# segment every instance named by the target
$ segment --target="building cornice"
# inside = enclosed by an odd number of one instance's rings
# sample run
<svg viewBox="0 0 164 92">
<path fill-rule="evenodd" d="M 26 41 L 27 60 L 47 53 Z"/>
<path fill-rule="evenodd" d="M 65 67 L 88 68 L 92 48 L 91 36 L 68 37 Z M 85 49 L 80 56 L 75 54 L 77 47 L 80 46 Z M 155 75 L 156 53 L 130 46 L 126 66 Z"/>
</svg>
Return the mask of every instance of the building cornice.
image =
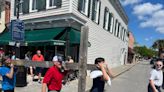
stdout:
<svg viewBox="0 0 164 92">
<path fill-rule="evenodd" d="M 127 26 L 128 24 L 128 19 L 129 21 L 128 17 L 125 12 L 119 0 L 109 0 L 110 2 L 118 13 L 125 23 Z"/>
</svg>

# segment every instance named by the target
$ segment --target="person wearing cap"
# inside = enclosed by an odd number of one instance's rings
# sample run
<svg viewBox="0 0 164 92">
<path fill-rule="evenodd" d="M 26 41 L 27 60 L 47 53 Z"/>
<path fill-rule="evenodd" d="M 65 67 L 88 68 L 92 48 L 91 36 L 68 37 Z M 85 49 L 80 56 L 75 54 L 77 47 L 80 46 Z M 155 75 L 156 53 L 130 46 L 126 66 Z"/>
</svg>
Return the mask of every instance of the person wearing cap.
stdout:
<svg viewBox="0 0 164 92">
<path fill-rule="evenodd" d="M 2 77 L 2 88 L 3 92 L 14 92 L 15 85 L 16 81 L 16 74 L 14 72 L 14 65 L 12 64 L 10 59 L 8 58 L 4 58 L 3 61 L 3 65 L 4 66 L 0 67 L 0 74 Z"/>
<path fill-rule="evenodd" d="M 66 75 L 66 71 L 62 72 L 64 71 L 61 71 L 62 67 L 62 64 L 63 60 L 61 56 L 54 56 L 52 61 L 53 61 L 54 66 L 53 66 L 50 68 L 49 69 L 46 73 L 43 80 L 42 87 L 42 92 L 46 92 L 47 87 L 48 88 L 48 92 L 60 92 L 60 91 L 62 87 L 62 81 L 65 75 Z"/>
</svg>

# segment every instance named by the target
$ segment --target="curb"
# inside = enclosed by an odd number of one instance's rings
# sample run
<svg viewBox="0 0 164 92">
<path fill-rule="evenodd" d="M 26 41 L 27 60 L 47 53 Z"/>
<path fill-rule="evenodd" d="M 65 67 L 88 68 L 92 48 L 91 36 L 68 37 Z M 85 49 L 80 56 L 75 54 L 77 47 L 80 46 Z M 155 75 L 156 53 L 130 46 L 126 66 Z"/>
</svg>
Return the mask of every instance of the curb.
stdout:
<svg viewBox="0 0 164 92">
<path fill-rule="evenodd" d="M 114 78 L 113 76 L 112 80 L 119 76 L 120 75 L 128 71 L 132 68 L 139 63 L 141 62 L 137 62 L 134 64 L 129 65 L 130 66 L 129 67 L 122 71 L 114 75 Z M 84 92 L 89 92 L 90 89 L 88 89 Z M 125 66 L 129 66 L 127 65 L 125 65 Z"/>
<path fill-rule="evenodd" d="M 135 64 L 131 66 L 126 69 L 115 75 L 114 76 L 112 79 L 113 79 L 124 73 L 128 71 L 136 65 L 137 64 Z"/>
</svg>

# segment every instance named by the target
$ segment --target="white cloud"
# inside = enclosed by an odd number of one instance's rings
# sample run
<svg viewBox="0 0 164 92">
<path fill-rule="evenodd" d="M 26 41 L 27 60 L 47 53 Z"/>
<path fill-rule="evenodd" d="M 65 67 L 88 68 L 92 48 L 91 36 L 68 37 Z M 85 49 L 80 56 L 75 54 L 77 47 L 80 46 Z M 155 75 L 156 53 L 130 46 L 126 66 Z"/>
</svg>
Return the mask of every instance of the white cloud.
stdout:
<svg viewBox="0 0 164 92">
<path fill-rule="evenodd" d="M 164 27 L 157 27 L 156 30 L 161 33 L 164 34 Z"/>
<path fill-rule="evenodd" d="M 148 27 L 152 27 L 155 28 L 156 31 L 164 34 L 164 8 L 163 8 L 164 6 L 162 4 L 158 4 L 144 3 L 145 4 L 136 5 L 133 10 L 134 10 L 133 13 L 139 17 L 137 18 L 141 21 L 140 26 L 140 27 L 144 28 Z"/>
<path fill-rule="evenodd" d="M 146 15 L 150 15 L 154 12 L 161 9 L 163 6 L 160 4 L 156 4 L 154 5 L 148 2 L 149 3 L 146 3 L 138 5 L 135 6 L 134 9 L 133 13 L 139 15 L 143 15 L 141 16 Z"/>
<path fill-rule="evenodd" d="M 145 41 L 149 41 L 149 38 L 145 38 Z"/>
<path fill-rule="evenodd" d="M 121 0 L 119 1 L 123 4 L 122 5 L 126 6 L 127 5 L 131 5 L 136 4 L 142 1 L 143 0 Z"/>
<path fill-rule="evenodd" d="M 148 37 L 150 38 L 145 38 L 145 41 L 148 41 L 153 40 L 153 37 Z"/>
</svg>

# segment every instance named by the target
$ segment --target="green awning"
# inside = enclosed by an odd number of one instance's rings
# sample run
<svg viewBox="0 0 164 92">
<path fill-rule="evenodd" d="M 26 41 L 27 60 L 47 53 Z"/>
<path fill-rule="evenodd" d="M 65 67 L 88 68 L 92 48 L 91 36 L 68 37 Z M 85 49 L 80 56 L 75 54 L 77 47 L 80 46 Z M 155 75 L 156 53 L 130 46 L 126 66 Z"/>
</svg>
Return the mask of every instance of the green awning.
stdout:
<svg viewBox="0 0 164 92">
<path fill-rule="evenodd" d="M 50 29 L 41 29 L 37 30 L 27 31 L 25 33 L 25 40 L 27 45 L 30 46 L 36 46 L 41 45 L 39 46 L 46 45 L 64 45 L 65 41 L 59 40 L 55 40 L 54 37 L 55 37 L 66 28 L 52 28 Z"/>
<path fill-rule="evenodd" d="M 2 32 L 4 33 L 0 34 L 0 45 L 8 45 L 11 40 L 12 42 L 11 37 L 11 32 Z"/>
<path fill-rule="evenodd" d="M 69 39 L 71 44 L 80 44 L 80 31 L 79 31 L 75 29 L 71 28 L 69 32 L 68 33 L 69 37 L 68 35 L 69 38 L 67 39 Z M 66 32 L 64 35 L 60 37 L 60 40 L 65 40 L 66 34 Z"/>
<path fill-rule="evenodd" d="M 58 28 L 43 29 L 33 30 L 29 30 L 31 31 L 27 30 L 25 32 L 25 45 L 28 46 L 37 46 L 52 45 L 64 45 L 66 41 L 66 33 L 65 29 L 67 28 L 61 27 L 56 27 Z M 75 29 L 71 28 L 70 29 L 68 35 L 71 44 L 80 44 L 80 32 Z M 13 42 L 11 38 L 11 32 L 5 32 L 2 34 L 0 34 L 0 45 L 9 45 L 10 42 Z M 64 32 L 64 34 L 61 33 Z M 59 35 L 59 39 L 58 37 Z"/>
</svg>

